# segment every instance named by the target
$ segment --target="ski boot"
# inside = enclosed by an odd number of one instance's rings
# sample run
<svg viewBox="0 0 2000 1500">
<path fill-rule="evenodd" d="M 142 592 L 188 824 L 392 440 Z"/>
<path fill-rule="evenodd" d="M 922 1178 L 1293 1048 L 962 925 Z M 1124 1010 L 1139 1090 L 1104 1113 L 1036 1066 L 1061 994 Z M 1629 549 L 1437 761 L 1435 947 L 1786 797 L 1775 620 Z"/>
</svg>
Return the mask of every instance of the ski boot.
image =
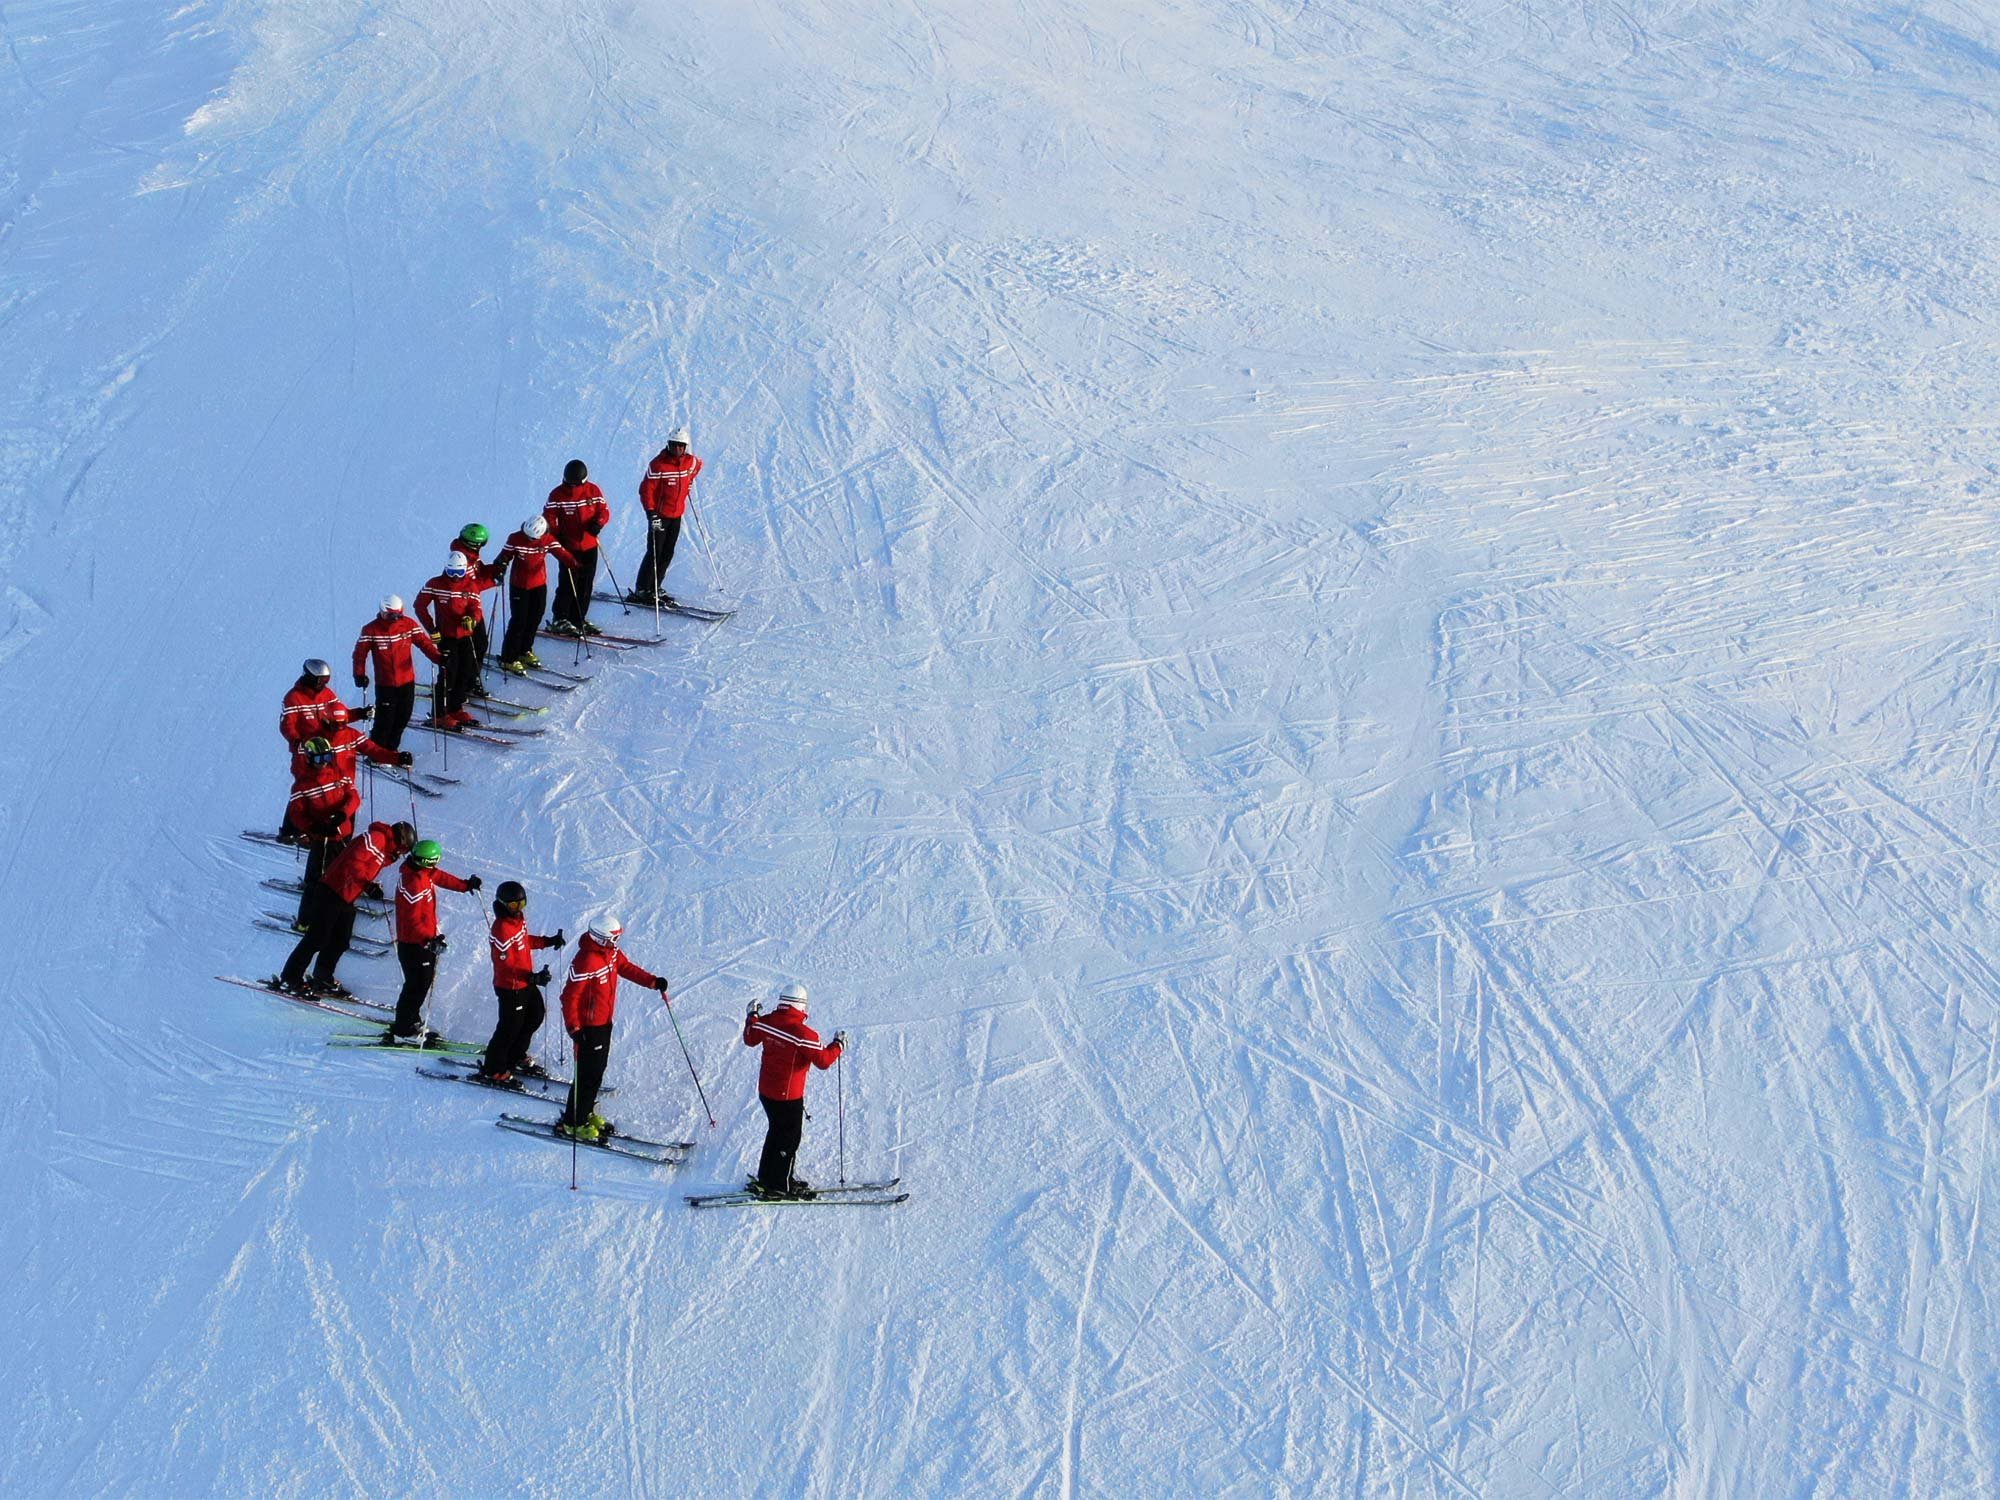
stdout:
<svg viewBox="0 0 2000 1500">
<path fill-rule="evenodd" d="M 524 651 L 519 659 L 529 668 L 539 667 L 543 665 L 542 661 L 533 650 Z"/>
<path fill-rule="evenodd" d="M 599 1130 L 590 1120 L 574 1126 L 559 1121 L 552 1128 L 557 1135 L 586 1143 L 595 1144 L 600 1138 Z"/>
<path fill-rule="evenodd" d="M 586 620 L 578 627 L 581 634 L 589 636 L 598 636 L 604 633 L 600 627 Z"/>
<path fill-rule="evenodd" d="M 528 666 L 523 659 L 517 658 L 503 661 L 499 665 L 502 670 L 512 675 L 519 676 L 527 676 Z"/>
<path fill-rule="evenodd" d="M 804 1200 L 810 1200 L 816 1197 L 816 1193 L 809 1182 L 802 1178 L 794 1177 L 790 1182 L 785 1196 L 795 1199 Z"/>
<path fill-rule="evenodd" d="M 304 982 L 304 992 L 315 998 L 351 1000 L 355 998 L 352 991 L 336 979 L 322 980 L 312 976 Z"/>
</svg>

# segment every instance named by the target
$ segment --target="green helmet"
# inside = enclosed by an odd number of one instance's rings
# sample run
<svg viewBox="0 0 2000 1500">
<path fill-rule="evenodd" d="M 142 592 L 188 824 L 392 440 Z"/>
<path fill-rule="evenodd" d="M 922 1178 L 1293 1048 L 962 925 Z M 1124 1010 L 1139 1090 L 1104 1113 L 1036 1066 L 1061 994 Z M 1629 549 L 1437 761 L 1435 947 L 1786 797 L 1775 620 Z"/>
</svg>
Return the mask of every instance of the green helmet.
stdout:
<svg viewBox="0 0 2000 1500">
<path fill-rule="evenodd" d="M 413 862 L 422 867 L 434 867 L 440 863 L 442 856 L 442 848 L 438 841 L 431 839 L 418 840 L 411 851 L 410 857 Z"/>
<path fill-rule="evenodd" d="M 323 759 L 331 757 L 332 749 L 330 742 L 324 737 L 315 736 L 307 739 L 300 746 L 300 752 L 310 760 L 317 763 Z"/>
<path fill-rule="evenodd" d="M 480 523 L 470 523 L 464 527 L 459 535 L 460 540 L 468 543 L 475 547 L 483 547 L 489 539 L 489 530 Z"/>
</svg>

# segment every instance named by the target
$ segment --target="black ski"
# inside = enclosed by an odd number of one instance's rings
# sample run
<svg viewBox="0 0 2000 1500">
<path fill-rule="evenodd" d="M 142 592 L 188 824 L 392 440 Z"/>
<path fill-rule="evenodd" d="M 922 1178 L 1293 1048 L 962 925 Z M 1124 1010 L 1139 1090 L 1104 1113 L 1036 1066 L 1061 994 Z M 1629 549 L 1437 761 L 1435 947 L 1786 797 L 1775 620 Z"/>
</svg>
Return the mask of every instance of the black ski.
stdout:
<svg viewBox="0 0 2000 1500">
<path fill-rule="evenodd" d="M 425 721 L 419 726 L 424 732 L 442 733 L 453 738 L 491 745 L 500 748 L 513 749 L 514 741 L 482 731 L 486 726 L 473 730 L 442 726 L 432 721 Z"/>
<path fill-rule="evenodd" d="M 528 667 L 525 675 L 512 673 L 506 675 L 551 691 L 572 691 L 591 680 L 594 674 L 585 674 L 566 671 L 541 664 Z M 543 677 L 556 679 L 556 682 L 542 681 Z M 499 659 L 495 656 L 492 660 L 497 663 Z"/>
<path fill-rule="evenodd" d="M 277 932 L 295 939 L 304 934 L 291 925 L 292 918 L 281 912 L 264 911 L 252 922 L 261 930 Z M 391 952 L 393 946 L 388 941 L 354 933 L 350 939 L 350 951 L 369 957 L 381 957 Z"/>
<path fill-rule="evenodd" d="M 367 1033 L 335 1033 L 327 1042 L 328 1046 L 355 1048 L 368 1048 L 387 1053 L 405 1053 L 414 1055 L 432 1053 L 483 1053 L 483 1044 L 463 1042 L 431 1034 L 434 1039 L 419 1047 L 389 1041 L 390 1030 L 385 1024 L 380 1031 Z"/>
<path fill-rule="evenodd" d="M 374 1021 L 384 1014 L 394 1014 L 392 1007 L 351 995 L 343 997 L 323 997 L 307 995 L 278 987 L 272 980 L 256 980 L 227 975 L 216 975 L 219 981 L 261 992 L 284 1001 L 356 1021 Z"/>
<path fill-rule="evenodd" d="M 579 636 L 544 629 L 537 632 L 541 636 L 574 644 L 581 639 L 587 647 L 603 644 L 604 649 L 621 652 L 630 650 L 641 644 L 655 644 L 650 641 L 640 641 L 599 634 Z"/>
<path fill-rule="evenodd" d="M 487 693 L 473 695 L 475 701 L 483 707 L 504 709 L 515 711 L 515 716 L 538 716 L 545 715 L 550 711 L 547 706 L 529 705 L 506 699 Z"/>
<path fill-rule="evenodd" d="M 677 1166 L 694 1146 L 694 1142 L 658 1142 L 616 1133 L 598 1141 L 574 1141 L 554 1128 L 556 1123 L 512 1114 L 502 1114 L 496 1122 L 500 1127 L 565 1145 L 574 1145 L 624 1156 L 662 1166 Z"/>
<path fill-rule="evenodd" d="M 506 1083 L 495 1082 L 480 1075 L 472 1064 L 465 1064 L 466 1071 L 448 1071 L 442 1068 L 420 1065 L 416 1070 L 420 1075 L 443 1081 L 453 1081 L 561 1105 L 567 1104 L 568 1087 L 554 1088 L 541 1081 L 516 1075 L 513 1081 Z"/>
<path fill-rule="evenodd" d="M 261 888 L 292 895 L 302 894 L 303 882 L 297 879 L 287 880 L 271 877 L 260 882 Z M 386 900 L 378 900 L 363 895 L 357 903 L 357 909 L 360 913 L 375 915 L 387 915 L 390 909 Z"/>
<path fill-rule="evenodd" d="M 661 614 L 676 614 L 706 622 L 718 622 L 730 618 L 736 611 L 732 608 L 718 608 L 713 606 L 692 604 L 678 599 L 670 601 L 663 598 L 656 605 Z M 629 610 L 652 611 L 655 607 L 655 600 L 629 597 L 599 591 L 592 595 L 594 601 L 619 605 Z"/>
<path fill-rule="evenodd" d="M 418 794 L 431 798 L 441 798 L 444 794 L 441 788 L 429 785 L 403 771 L 379 769 L 377 773 L 385 780 L 404 787 Z"/>
<path fill-rule="evenodd" d="M 685 1195 L 691 1207 L 704 1208 L 738 1206 L 889 1206 L 907 1201 L 911 1193 L 893 1191 L 900 1182 L 900 1177 L 882 1181 L 815 1188 L 811 1197 L 770 1197 L 743 1189 L 718 1193 Z"/>
</svg>

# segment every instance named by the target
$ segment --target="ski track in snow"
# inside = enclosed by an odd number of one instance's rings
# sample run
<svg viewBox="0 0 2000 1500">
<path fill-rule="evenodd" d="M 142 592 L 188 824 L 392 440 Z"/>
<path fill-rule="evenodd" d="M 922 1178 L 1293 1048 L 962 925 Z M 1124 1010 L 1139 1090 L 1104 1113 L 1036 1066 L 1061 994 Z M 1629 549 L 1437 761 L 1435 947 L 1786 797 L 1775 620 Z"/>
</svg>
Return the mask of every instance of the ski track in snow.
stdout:
<svg viewBox="0 0 2000 1500">
<path fill-rule="evenodd" d="M 1968 5 L 1277 6 L 1256 0 L 1060 5 L 333 0 L 315 7 L 9 0 L 0 16 L 0 691 L 9 1187 L 5 1258 L 16 1376 L 0 1394 L 0 1489 L 19 1494 L 1982 1495 L 2000 1491 L 1986 1193 L 1999 1066 L 1988 824 L 2000 738 L 1988 215 L 2000 32 Z M 677 586 L 741 601 L 727 624 L 666 619 L 657 649 L 545 655 L 596 676 L 515 749 L 415 743 L 463 783 L 433 803 L 373 781 L 372 816 L 417 815 L 457 869 L 528 880 L 540 930 L 620 908 L 635 957 L 665 972 L 720 1126 L 709 1135 L 668 1022 L 643 992 L 624 995 L 611 1073 L 622 1120 L 702 1141 L 676 1173 L 562 1153 L 492 1128 L 493 1100 L 415 1078 L 406 1059 L 326 1049 L 330 1019 L 207 980 L 275 968 L 285 944 L 242 919 L 293 856 L 237 839 L 280 806 L 275 704 L 301 655 L 339 662 L 384 589 L 413 593 L 464 520 L 508 531 L 580 454 L 618 508 L 607 555 L 629 583 L 637 475 L 677 419 L 706 460 Z M 846 1069 L 848 1174 L 903 1173 L 915 1196 L 898 1210 L 688 1214 L 678 1194 L 744 1173 L 762 1136 L 740 1008 L 796 972 L 857 1042 Z M 475 1040 L 492 1024 L 476 901 L 455 896 L 432 1022 Z M 834 1176 L 834 1078 L 820 1076 L 804 1170 Z M 353 956 L 349 982 L 391 999 L 393 965 Z"/>
</svg>

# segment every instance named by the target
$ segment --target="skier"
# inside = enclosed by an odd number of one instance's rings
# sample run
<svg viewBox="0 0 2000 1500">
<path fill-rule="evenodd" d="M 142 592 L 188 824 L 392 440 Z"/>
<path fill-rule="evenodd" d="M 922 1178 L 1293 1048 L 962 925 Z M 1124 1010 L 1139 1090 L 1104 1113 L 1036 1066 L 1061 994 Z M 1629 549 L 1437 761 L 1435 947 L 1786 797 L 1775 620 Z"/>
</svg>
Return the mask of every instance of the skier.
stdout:
<svg viewBox="0 0 2000 1500">
<path fill-rule="evenodd" d="M 689 452 L 690 432 L 684 425 L 671 433 L 665 447 L 652 461 L 640 486 L 640 499 L 648 519 L 647 550 L 632 592 L 627 597 L 629 603 L 650 605 L 657 603 L 670 606 L 675 602 L 664 591 L 666 571 L 673 558 L 694 481 L 703 467 L 701 460 Z"/>
<path fill-rule="evenodd" d="M 541 662 L 532 647 L 547 606 L 547 559 L 552 553 L 563 568 L 575 568 L 578 558 L 551 536 L 550 523 L 544 515 L 534 515 L 509 536 L 493 565 L 496 575 L 507 574 L 509 585 L 509 621 L 499 656 L 502 669 L 520 675 Z"/>
<path fill-rule="evenodd" d="M 553 611 L 552 632 L 566 635 L 601 634 L 587 619 L 598 561 L 598 535 L 609 522 L 612 515 L 599 487 L 588 481 L 588 468 L 582 460 L 570 460 L 564 470 L 563 483 L 549 493 L 544 513 L 558 542 L 573 556 L 574 562 L 563 567 Z"/>
<path fill-rule="evenodd" d="M 759 1080 L 759 1098 L 767 1118 L 767 1133 L 756 1177 L 751 1180 L 748 1190 L 766 1197 L 813 1197 L 811 1185 L 793 1173 L 805 1116 L 805 1091 L 809 1068 L 829 1069 L 839 1058 L 845 1045 L 845 1032 L 838 1032 L 830 1042 L 822 1045 L 818 1033 L 806 1024 L 808 990 L 803 984 L 791 983 L 780 992 L 777 1009 L 765 1016 L 758 1001 L 751 1001 L 745 1020 L 744 1045 L 764 1048 Z"/>
<path fill-rule="evenodd" d="M 579 943 L 579 951 L 572 959 L 561 998 L 565 1024 L 574 1052 L 575 1076 L 565 1113 L 556 1129 L 584 1141 L 598 1141 L 613 1127 L 593 1110 L 608 1060 L 619 978 L 655 988 L 669 1005 L 668 981 L 647 972 L 619 951 L 623 925 L 616 916 L 604 916 L 593 923 Z"/>
<path fill-rule="evenodd" d="M 313 901 L 307 915 L 308 929 L 288 959 L 274 987 L 301 994 L 345 996 L 350 993 L 336 978 L 335 970 L 351 939 L 356 903 L 364 892 L 381 896 L 375 877 L 398 855 L 408 852 L 415 842 L 415 829 L 409 822 L 375 823 L 363 835 L 348 842 L 331 860 L 322 879 L 307 888 Z M 313 976 L 308 984 L 306 970 L 308 961 L 313 961 Z"/>
<path fill-rule="evenodd" d="M 443 851 L 436 839 L 417 840 L 402 863 L 396 899 L 395 928 L 397 954 L 404 978 L 388 1040 L 392 1045 L 423 1046 L 428 1039 L 422 1023 L 422 1009 L 432 989 L 439 955 L 447 946 L 439 926 L 435 888 L 476 892 L 484 883 L 479 875 L 461 877 L 439 867 Z"/>
<path fill-rule="evenodd" d="M 304 661 L 301 674 L 282 701 L 279 728 L 287 746 L 294 751 L 306 739 L 319 732 L 324 711 L 328 705 L 340 701 L 329 685 L 332 668 L 325 660 L 314 658 Z"/>
<path fill-rule="evenodd" d="M 473 577 L 471 565 L 462 552 L 452 551 L 442 572 L 427 582 L 417 596 L 415 606 L 418 617 L 442 652 L 433 707 L 433 724 L 444 729 L 473 727 L 477 722 L 464 707 L 476 682 L 477 659 L 474 655 L 474 628 L 478 613 L 478 593 L 482 585 Z"/>
<path fill-rule="evenodd" d="M 353 674 L 356 685 L 365 691 L 370 685 L 369 668 L 372 662 L 377 694 L 372 739 L 385 750 L 398 750 L 414 709 L 416 686 L 412 648 L 420 649 L 435 665 L 441 661 L 441 654 L 428 631 L 404 613 L 404 600 L 392 593 L 382 599 L 377 616 L 363 626 L 353 651 Z"/>
<path fill-rule="evenodd" d="M 293 930 L 302 934 L 308 930 L 314 888 L 319 882 L 331 854 L 352 834 L 352 821 L 361 804 L 350 757 L 345 763 L 326 737 L 315 736 L 305 741 L 294 755 L 292 765 L 293 782 L 281 841 L 301 846 L 307 854 Z"/>
<path fill-rule="evenodd" d="M 520 883 L 511 880 L 500 883 L 492 907 L 495 918 L 488 933 L 499 1018 L 482 1060 L 479 1075 L 491 1083 L 510 1083 L 517 1071 L 540 1071 L 528 1058 L 528 1049 L 547 1012 L 541 987 L 551 979 L 549 968 L 532 969 L 534 950 L 564 947 L 565 937 L 560 928 L 551 936 L 531 935 L 524 920 L 528 894 Z"/>
<path fill-rule="evenodd" d="M 480 554 L 490 537 L 489 529 L 477 522 L 465 525 L 449 547 L 467 558 L 468 578 L 476 585 L 471 592 L 475 611 L 472 635 L 474 674 L 470 696 L 484 697 L 484 668 L 490 644 L 483 602 L 480 596 L 484 589 L 496 585 L 503 573 L 501 565 L 485 565 Z"/>
</svg>

